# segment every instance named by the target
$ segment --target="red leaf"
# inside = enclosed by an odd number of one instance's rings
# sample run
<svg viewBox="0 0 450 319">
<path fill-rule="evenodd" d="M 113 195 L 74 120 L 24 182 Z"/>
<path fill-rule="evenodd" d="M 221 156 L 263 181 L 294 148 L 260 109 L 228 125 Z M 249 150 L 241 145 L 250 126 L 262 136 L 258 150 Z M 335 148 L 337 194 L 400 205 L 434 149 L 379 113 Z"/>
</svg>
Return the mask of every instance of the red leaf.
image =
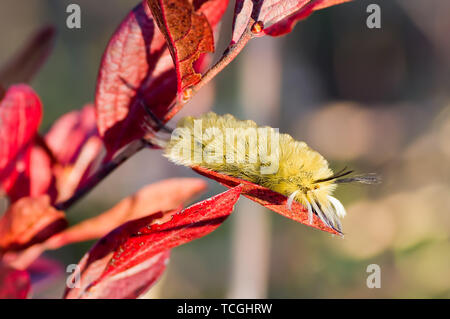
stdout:
<svg viewBox="0 0 450 319">
<path fill-rule="evenodd" d="M 169 255 L 169 251 L 162 252 L 141 265 L 132 268 L 122 276 L 112 277 L 107 278 L 97 285 L 98 289 L 91 289 L 92 284 L 100 278 L 115 252 L 128 236 L 136 231 L 144 225 L 149 225 L 157 222 L 162 219 L 170 217 L 169 212 L 165 214 L 158 212 L 143 218 L 125 223 L 108 234 L 95 244 L 91 249 L 81 260 L 78 265 L 79 270 L 72 275 L 74 279 L 79 276 L 79 286 L 67 287 L 64 297 L 68 299 L 123 298 L 135 298 L 142 293 L 150 288 L 162 274 L 168 261 Z M 129 293 L 128 289 L 125 291 L 118 289 L 124 287 L 132 288 L 132 291 L 136 291 L 135 295 Z M 118 279 L 118 285 L 117 289 L 113 286 Z M 145 275 L 146 280 L 142 281 L 142 274 Z"/>
<path fill-rule="evenodd" d="M 176 108 L 170 109 L 171 103 L 176 96 L 177 90 L 177 72 L 174 71 L 173 61 L 170 76 L 172 80 L 165 79 L 166 87 L 169 82 L 171 87 L 171 92 L 173 92 L 172 100 L 165 104 L 164 103 L 154 104 L 155 97 L 158 97 L 160 89 L 157 83 L 147 89 L 144 97 L 146 105 L 151 109 L 153 113 L 165 123 L 171 119 L 181 108 Z M 195 11 L 197 15 L 204 15 L 208 21 L 210 25 L 215 31 L 225 12 L 229 2 L 229 0 L 195 0 L 193 2 Z M 199 59 L 195 62 L 194 67 L 195 71 L 200 73 L 204 72 L 212 60 L 210 54 L 205 53 L 200 55 Z M 173 60 L 168 49 L 163 57 L 166 61 Z"/>
<path fill-rule="evenodd" d="M 52 195 L 50 190 L 54 181 L 52 171 L 52 162 L 50 158 L 46 152 L 42 148 L 34 146 L 31 151 L 30 162 L 27 166 L 29 175 L 30 190 L 29 194 L 23 196 L 37 197 L 49 193 L 50 197 Z M 20 177 L 16 184 L 20 185 Z"/>
<path fill-rule="evenodd" d="M 62 166 L 58 165 L 54 167 L 54 172 L 56 179 L 57 198 L 56 202 L 62 202 L 68 199 L 83 185 L 83 181 L 87 179 L 92 168 L 96 164 L 96 160 L 102 149 L 103 144 L 100 138 L 96 136 L 92 136 L 81 146 L 80 152 L 74 163 L 70 165 Z"/>
<path fill-rule="evenodd" d="M 74 294 L 76 296 L 103 295 L 99 292 L 104 282 L 117 278 L 121 278 L 125 274 L 133 273 L 136 268 L 149 263 L 153 265 L 155 258 L 159 259 L 161 254 L 166 253 L 169 249 L 202 237 L 212 232 L 230 215 L 235 204 L 241 193 L 241 187 L 235 187 L 227 192 L 220 194 L 178 212 L 156 213 L 146 217 L 128 222 L 115 230 L 99 241 L 82 260 L 80 264 L 82 273 L 82 279 L 86 277 L 86 270 L 97 268 L 95 272 L 97 279 L 90 275 L 88 287 L 84 283 L 82 291 Z M 172 216 L 171 220 L 161 224 L 157 223 L 159 217 L 166 220 L 167 216 Z M 73 289 L 66 292 L 66 296 L 71 296 Z M 130 277 L 129 284 L 133 284 L 134 279 Z M 107 263 L 105 268 L 105 259 Z"/>
<path fill-rule="evenodd" d="M 27 161 L 29 161 L 31 142 L 35 136 L 41 120 L 42 114 L 42 107 L 40 99 L 32 89 L 26 85 L 16 85 L 10 87 L 0 105 L 0 186 L 4 191 L 8 192 L 13 185 L 19 173 L 25 170 Z"/>
<path fill-rule="evenodd" d="M 120 225 L 130 220 L 141 218 L 145 216 L 150 212 L 165 211 L 178 208 L 206 189 L 207 185 L 203 180 L 195 178 L 180 178 L 176 179 L 170 179 L 146 186 L 135 194 L 123 200 L 111 209 L 96 217 L 89 219 L 74 226 L 52 237 L 42 245 L 47 249 L 55 249 L 71 243 L 100 238 Z"/>
<path fill-rule="evenodd" d="M 31 284 L 30 277 L 27 271 L 19 270 L 12 268 L 1 262 L 0 263 L 0 299 L 26 299 L 30 289 Z"/>
<path fill-rule="evenodd" d="M 309 223 L 308 218 L 308 210 L 300 204 L 294 201 L 292 205 L 292 210 L 288 209 L 286 204 L 288 197 L 261 186 L 247 181 L 219 173 L 199 167 L 195 167 L 193 170 L 204 176 L 214 180 L 227 187 L 232 188 L 238 185 L 242 185 L 242 195 L 258 203 L 271 210 L 300 223 L 327 232 L 338 235 L 343 235 L 324 224 L 318 217 L 314 215 L 312 224 Z"/>
<path fill-rule="evenodd" d="M 93 289 L 88 290 L 89 286 L 94 280 L 100 276 L 105 266 L 111 257 L 112 253 L 100 259 L 90 262 L 89 254 L 86 255 L 79 264 L 83 272 L 80 282 L 81 286 L 65 291 L 64 299 L 134 299 L 144 294 L 153 286 L 163 273 L 169 261 L 170 251 L 167 250 L 153 256 L 143 263 L 132 268 L 116 277 L 111 277 L 104 280 Z M 90 263 L 86 266 L 89 261 Z"/>
<path fill-rule="evenodd" d="M 115 253 L 99 280 L 107 276 L 111 276 L 126 270 L 159 252 L 175 247 L 206 235 L 215 230 L 231 213 L 235 204 L 241 193 L 241 187 L 238 186 L 228 191 L 196 204 L 177 213 L 172 213 L 172 220 L 160 225 L 153 225 L 149 228 L 147 224 L 139 227 L 137 232 L 129 235 L 124 242 Z"/>
<path fill-rule="evenodd" d="M 60 117 L 45 136 L 45 143 L 57 162 L 53 169 L 53 172 L 56 178 L 56 187 L 58 195 L 56 201 L 61 202 L 71 197 L 80 185 L 85 177 L 89 175 L 89 171 L 94 162 L 98 157 L 102 149 L 103 144 L 98 134 L 96 123 L 95 109 L 93 105 L 87 105 L 80 110 L 70 112 Z"/>
<path fill-rule="evenodd" d="M 8 190 L 8 194 L 9 198 L 12 203 L 23 197 L 37 197 L 41 195 L 48 194 L 51 198 L 53 202 L 56 197 L 56 192 L 54 182 L 55 182 L 52 169 L 53 165 L 52 161 L 47 152 L 39 146 L 32 146 L 27 152 L 22 163 L 24 168 L 21 172 L 17 174 L 17 178 Z"/>
<path fill-rule="evenodd" d="M 141 137 L 146 133 L 142 126 L 145 112 L 141 103 L 143 94 L 148 91 L 152 92 L 153 98 L 149 107 L 156 108 L 161 104 L 168 106 L 176 96 L 176 77 L 172 62 L 165 46 L 165 39 L 156 27 L 148 7 L 141 3 L 131 11 L 115 32 L 110 41 L 103 56 L 98 78 L 95 103 L 97 111 L 97 123 L 100 135 L 103 136 L 106 147 L 112 153 L 133 140 Z"/>
<path fill-rule="evenodd" d="M 215 27 L 221 20 L 228 6 L 229 0 L 194 0 L 193 2 L 194 8 L 196 12 L 204 14 L 208 21 L 211 27 Z"/>
<path fill-rule="evenodd" d="M 176 66 L 177 75 L 178 93 L 182 93 L 187 88 L 199 82 L 202 75 L 196 72 L 193 65 L 203 53 L 214 52 L 214 39 L 212 30 L 206 17 L 201 13 L 194 12 L 194 5 L 187 0 L 148 0 L 149 5 L 155 18 L 160 30 L 164 35 L 167 41 L 173 59 Z"/>
<path fill-rule="evenodd" d="M 4 89 L 8 88 L 10 85 L 20 83 L 28 83 L 38 71 L 47 58 L 50 53 L 53 43 L 55 32 L 54 28 L 50 26 L 46 26 L 41 29 L 29 39 L 28 43 L 21 50 L 15 54 L 13 59 L 6 64 L 0 71 L 0 99 L 3 97 Z"/>
<path fill-rule="evenodd" d="M 74 164 L 81 151 L 82 148 L 89 138 L 93 136 L 98 136 L 98 130 L 97 132 L 95 109 L 94 105 L 88 104 L 80 110 L 70 112 L 62 116 L 54 123 L 49 131 L 45 136 L 45 142 L 58 161 L 58 163 L 63 165 Z"/>
<path fill-rule="evenodd" d="M 64 213 L 53 208 L 50 204 L 50 199 L 47 195 L 36 198 L 23 198 L 12 204 L 0 220 L 0 251 L 21 250 L 26 248 L 34 244 L 42 242 L 54 234 L 64 229 L 67 225 Z"/>
<path fill-rule="evenodd" d="M 264 0 L 260 1 L 246 0 L 237 0 L 236 2 L 232 41 L 233 43 L 237 42 L 244 32 L 251 18 L 264 24 L 265 28 L 262 30 L 261 35 L 267 34 L 273 36 L 278 36 L 283 35 L 291 31 L 296 22 L 309 16 L 314 11 L 352 0 L 285 0 L 281 1 L 277 0 Z"/>
</svg>

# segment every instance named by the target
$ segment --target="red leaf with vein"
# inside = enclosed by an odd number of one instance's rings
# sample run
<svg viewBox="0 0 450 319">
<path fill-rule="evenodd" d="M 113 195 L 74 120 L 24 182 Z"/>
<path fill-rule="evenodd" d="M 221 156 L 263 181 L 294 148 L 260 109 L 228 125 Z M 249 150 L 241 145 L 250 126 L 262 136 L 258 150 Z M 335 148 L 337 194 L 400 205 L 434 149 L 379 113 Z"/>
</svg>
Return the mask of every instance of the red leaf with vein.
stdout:
<svg viewBox="0 0 450 319">
<path fill-rule="evenodd" d="M 42 114 L 42 105 L 40 99 L 32 89 L 26 85 L 14 85 L 9 88 L 4 98 L 0 103 L 0 186 L 4 191 L 8 192 L 13 185 L 20 172 L 24 171 L 29 160 L 31 143 L 35 136 L 41 120 Z"/>
<path fill-rule="evenodd" d="M 160 30 L 164 35 L 167 41 L 173 59 L 176 66 L 178 94 L 182 92 L 187 88 L 199 82 L 202 75 L 196 72 L 193 65 L 203 53 L 214 52 L 214 39 L 212 30 L 207 19 L 203 13 L 198 13 L 194 11 L 194 6 L 189 0 L 148 0 L 149 5 L 155 18 Z"/>
<path fill-rule="evenodd" d="M 79 271 L 73 273 L 73 278 L 79 277 L 80 286 L 66 289 L 64 296 L 67 299 L 85 299 L 116 298 L 120 299 L 127 298 L 136 298 L 150 288 L 162 274 L 168 261 L 170 252 L 166 250 L 150 258 L 145 262 L 132 267 L 121 276 L 106 278 L 99 282 L 96 289 L 91 289 L 92 284 L 99 279 L 116 251 L 129 235 L 134 233 L 141 227 L 152 224 L 170 217 L 170 212 L 165 213 L 157 212 L 140 219 L 128 222 L 120 226 L 99 240 L 81 260 L 78 265 Z M 114 286 L 117 281 L 117 287 Z"/>
<path fill-rule="evenodd" d="M 66 291 L 64 297 L 66 299 L 135 299 L 146 293 L 156 282 L 162 275 L 169 261 L 170 253 L 170 249 L 157 254 L 140 264 L 133 267 L 116 277 L 111 277 L 107 278 L 100 283 L 93 289 L 86 291 L 90 284 L 101 275 L 112 254 L 109 254 L 104 257 L 94 261 L 90 261 L 89 254 L 84 257 L 79 265 L 83 270 L 83 274 L 80 281 L 82 285 L 78 288 L 74 288 Z M 87 266 L 87 262 L 91 262 Z"/>
<path fill-rule="evenodd" d="M 98 78 L 95 102 L 97 113 L 97 123 L 100 134 L 104 139 L 107 149 L 112 153 L 133 140 L 142 137 L 146 131 L 141 127 L 145 112 L 139 100 L 139 95 L 153 87 L 155 80 L 159 89 L 150 107 L 160 104 L 170 104 L 176 93 L 175 86 L 170 87 L 170 70 L 174 73 L 172 62 L 168 59 L 161 59 L 165 50 L 165 42 L 164 38 L 155 26 L 152 16 L 147 6 L 141 3 L 131 11 L 118 28 L 112 37 L 103 56 Z"/>
<path fill-rule="evenodd" d="M 99 241 L 82 260 L 82 272 L 94 262 L 107 255 L 108 262 L 97 279 L 90 281 L 90 285 L 84 289 L 84 294 L 96 294 L 102 283 L 113 278 L 121 278 L 123 274 L 133 272 L 134 267 L 144 264 L 172 248 L 204 236 L 217 229 L 230 214 L 241 193 L 241 188 L 238 186 L 223 193 L 193 205 L 183 210 L 163 213 L 158 213 L 136 220 L 131 221 L 118 228 Z M 155 222 L 159 218 L 166 218 L 171 215 L 171 220 L 160 224 Z M 70 289 L 67 294 L 70 296 Z"/>
<path fill-rule="evenodd" d="M 53 208 L 50 204 L 50 197 L 45 195 L 37 198 L 23 198 L 12 204 L 0 220 L 0 251 L 4 252 L 14 250 L 19 250 L 24 249 L 34 244 L 42 242 L 49 238 L 49 237 L 62 230 L 67 226 L 64 213 Z"/>
<path fill-rule="evenodd" d="M 227 187 L 232 188 L 238 185 L 242 185 L 242 195 L 260 204 L 269 209 L 295 221 L 299 222 L 305 225 L 333 234 L 342 235 L 333 229 L 324 224 L 317 216 L 313 215 L 313 223 L 309 224 L 308 210 L 300 204 L 294 201 L 292 204 L 292 210 L 288 209 L 286 204 L 288 197 L 261 186 L 241 179 L 222 174 L 199 167 L 194 167 L 193 170 L 202 175 L 214 180 Z"/>
<path fill-rule="evenodd" d="M 97 125 L 110 156 L 117 150 L 135 139 L 141 138 L 147 131 L 144 124 L 144 119 L 148 116 L 143 108 L 142 101 L 158 118 L 163 119 L 168 112 L 170 105 L 177 95 L 177 74 L 170 53 L 167 49 L 165 38 L 156 26 L 146 0 L 142 1 L 124 20 L 113 35 L 104 53 L 98 77 L 95 104 L 97 112 Z M 228 4 L 228 0 L 211 0 L 205 3 L 199 3 L 195 8 L 204 13 L 213 27 L 219 22 Z"/>
<path fill-rule="evenodd" d="M 207 185 L 203 180 L 195 178 L 179 178 L 177 179 L 170 179 L 146 186 L 135 194 L 123 200 L 111 209 L 96 217 L 89 219 L 74 226 L 54 236 L 44 243 L 45 248 L 50 249 L 56 249 L 67 244 L 99 238 L 103 236 L 120 225 L 130 220 L 145 217 L 149 212 L 164 211 L 177 208 L 193 198 L 206 189 Z"/>
<path fill-rule="evenodd" d="M 19 270 L 13 268 L 1 262 L 0 263 L 0 299 L 26 299 L 29 292 L 31 284 L 30 277 L 27 271 Z"/>
<path fill-rule="evenodd" d="M 264 22 L 265 28 L 260 35 L 280 36 L 285 34 L 291 32 L 293 27 L 298 21 L 307 17 L 315 11 L 324 8 L 342 3 L 352 1 L 350 0 L 263 0 L 259 1 L 249 0 L 237 0 L 236 2 L 232 41 L 233 43 L 237 42 L 244 32 L 251 18 L 257 21 Z"/>
<path fill-rule="evenodd" d="M 38 71 L 46 60 L 52 49 L 55 32 L 54 28 L 50 26 L 46 26 L 39 30 L 31 37 L 26 45 L 18 52 L 13 56 L 15 57 L 6 63 L 0 70 L 0 99 L 2 98 L 6 88 L 13 84 L 22 83 L 28 83 Z"/>
</svg>

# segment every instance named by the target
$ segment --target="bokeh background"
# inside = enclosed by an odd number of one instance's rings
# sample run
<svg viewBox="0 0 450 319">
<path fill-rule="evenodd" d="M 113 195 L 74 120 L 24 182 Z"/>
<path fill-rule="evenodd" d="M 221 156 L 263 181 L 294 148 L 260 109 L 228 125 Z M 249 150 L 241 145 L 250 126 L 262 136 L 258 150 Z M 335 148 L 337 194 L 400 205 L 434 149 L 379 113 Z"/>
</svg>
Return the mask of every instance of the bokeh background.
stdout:
<svg viewBox="0 0 450 319">
<path fill-rule="evenodd" d="M 297 25 L 293 33 L 281 38 L 254 39 L 239 57 L 190 103 L 183 110 L 183 114 L 200 114 L 210 109 L 278 127 L 322 153 L 334 168 L 351 167 L 360 172 L 377 172 L 383 176 L 383 183 L 375 186 L 353 185 L 339 187 L 336 195 L 347 206 L 348 215 L 343 222 L 345 238 L 340 239 L 296 223 L 244 199 L 240 200 L 237 210 L 217 231 L 201 239 L 175 249 L 167 272 L 147 297 L 181 298 L 262 297 L 285 298 L 450 298 L 450 292 L 450 47 L 450 3 L 446 0 L 359 0 L 321 11 Z M 102 53 L 111 35 L 121 20 L 138 0 L 109 0 L 107 5 L 99 1 L 33 0 L 22 1 L 0 0 L 0 64 L 11 57 L 39 27 L 49 23 L 56 26 L 58 34 L 52 55 L 32 84 L 42 98 L 45 108 L 43 132 L 60 116 L 93 100 L 97 73 Z M 188 169 L 172 165 L 157 151 L 143 151 L 110 176 L 92 193 L 68 212 L 69 222 L 74 223 L 102 212 L 149 183 L 174 176 L 196 176 Z M 35 288 L 34 297 L 47 298 L 61 297 L 65 281 L 64 266 L 77 262 L 93 242 L 68 246 L 56 251 L 47 252 L 46 256 L 60 263 L 63 268 L 60 277 Z M 70 30 L 66 26 L 66 6 L 77 2 L 82 8 L 82 28 Z M 368 29 L 366 7 L 372 3 L 380 5 L 382 12 L 381 29 Z M 366 267 L 377 263 L 381 268 L 381 289 L 368 289 Z M 223 23 L 217 52 L 221 53 L 229 41 L 233 5 Z M 220 185 L 210 181 L 210 190 L 202 199 L 224 190 Z"/>
</svg>

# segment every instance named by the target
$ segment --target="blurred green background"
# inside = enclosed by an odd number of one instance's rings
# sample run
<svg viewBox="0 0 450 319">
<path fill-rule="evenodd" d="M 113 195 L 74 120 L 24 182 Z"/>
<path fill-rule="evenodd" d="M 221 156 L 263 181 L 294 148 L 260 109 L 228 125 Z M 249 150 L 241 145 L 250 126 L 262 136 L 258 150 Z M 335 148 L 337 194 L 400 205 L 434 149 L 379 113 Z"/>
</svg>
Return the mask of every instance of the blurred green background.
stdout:
<svg viewBox="0 0 450 319">
<path fill-rule="evenodd" d="M 345 239 L 339 239 L 294 222 L 242 199 L 236 212 L 217 231 L 206 237 L 175 249 L 167 271 L 149 297 L 210 298 L 251 296 L 281 298 L 373 298 L 450 297 L 450 99 L 450 40 L 448 36 L 450 4 L 447 0 L 429 0 L 367 1 L 356 1 L 321 11 L 297 25 L 294 31 L 286 37 L 255 39 L 234 62 L 217 77 L 216 81 L 184 108 L 183 114 L 199 114 L 211 108 L 218 113 L 230 113 L 276 127 L 307 143 L 326 157 L 334 168 L 349 167 L 361 172 L 379 172 L 383 177 L 383 183 L 375 186 L 341 186 L 335 195 L 346 205 L 348 215 L 343 221 Z M 0 0 L 0 64 L 11 57 L 39 27 L 51 23 L 58 29 L 54 52 L 32 84 L 42 98 L 45 109 L 43 132 L 60 116 L 93 100 L 97 73 L 102 53 L 112 33 L 137 0 L 109 0 L 106 5 L 101 1 L 31 0 L 24 1 Z M 157 151 L 143 151 L 105 180 L 95 191 L 69 211 L 70 222 L 74 223 L 102 212 L 149 183 L 173 176 L 196 176 L 189 169 L 172 165 Z M 89 242 L 46 253 L 49 258 L 59 260 L 63 266 L 77 262 L 93 243 Z M 82 11 L 82 28 L 70 30 L 66 26 L 66 6 L 71 3 L 80 4 Z M 61 296 L 65 280 L 64 274 L 59 279 L 34 292 L 34 296 L 46 298 Z M 381 29 L 368 29 L 366 6 L 377 2 L 383 11 Z M 223 23 L 217 52 L 221 53 L 230 39 L 233 0 Z M 381 289 L 368 289 L 366 267 L 377 263 L 381 268 Z M 220 185 L 210 181 L 210 190 L 202 199 L 224 190 Z M 245 277 L 245 271 L 259 273 L 254 277 Z M 257 290 L 246 294 L 245 287 Z M 248 219 L 237 217 L 245 214 L 252 217 Z"/>
</svg>

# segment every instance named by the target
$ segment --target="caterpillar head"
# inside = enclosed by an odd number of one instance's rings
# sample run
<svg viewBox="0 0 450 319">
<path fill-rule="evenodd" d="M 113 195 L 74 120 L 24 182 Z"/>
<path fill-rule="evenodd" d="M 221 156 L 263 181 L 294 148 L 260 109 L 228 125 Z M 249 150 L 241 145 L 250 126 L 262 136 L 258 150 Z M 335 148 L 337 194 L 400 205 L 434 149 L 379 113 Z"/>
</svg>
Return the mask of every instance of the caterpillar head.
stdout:
<svg viewBox="0 0 450 319">
<path fill-rule="evenodd" d="M 345 177 L 352 173 L 351 171 L 345 171 L 345 169 L 326 178 L 320 179 L 307 183 L 300 184 L 298 189 L 291 193 L 291 194 L 288 198 L 287 205 L 290 210 L 294 200 L 303 205 L 307 208 L 309 217 L 309 223 L 312 223 L 314 214 L 318 216 L 326 225 L 342 234 L 342 229 L 340 221 L 346 214 L 346 210 L 340 201 L 336 198 L 332 196 L 332 193 L 337 186 L 337 184 L 343 183 L 360 182 L 358 183 L 372 184 L 379 183 L 380 179 L 377 175 L 371 174 L 361 176 Z"/>
</svg>

